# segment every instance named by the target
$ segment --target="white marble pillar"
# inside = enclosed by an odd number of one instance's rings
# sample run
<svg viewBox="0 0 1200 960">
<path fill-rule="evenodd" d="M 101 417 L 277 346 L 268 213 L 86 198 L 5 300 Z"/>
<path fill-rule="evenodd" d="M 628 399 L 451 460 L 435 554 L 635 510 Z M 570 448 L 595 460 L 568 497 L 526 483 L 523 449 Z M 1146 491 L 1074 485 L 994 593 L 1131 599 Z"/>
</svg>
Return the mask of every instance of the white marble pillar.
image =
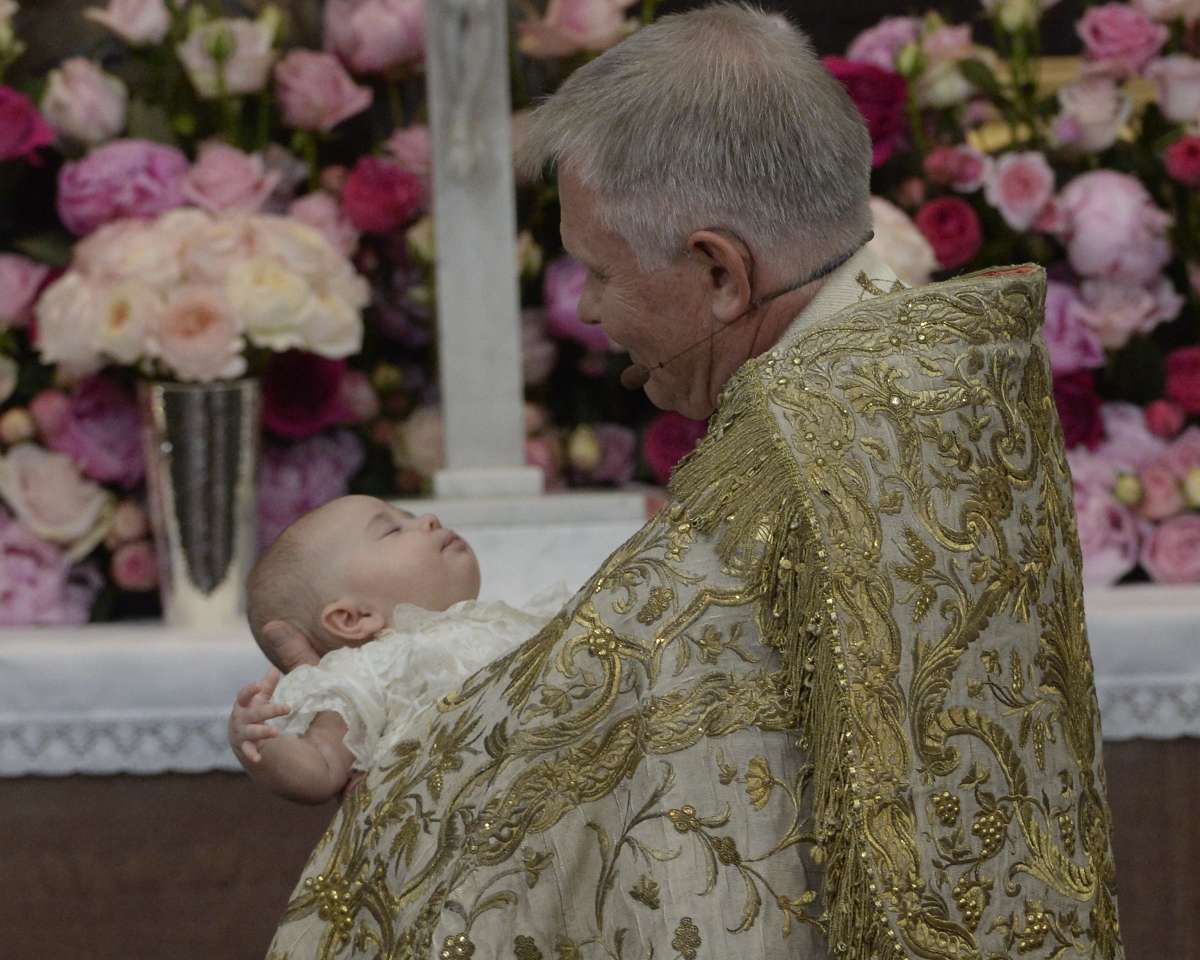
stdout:
<svg viewBox="0 0 1200 960">
<path fill-rule="evenodd" d="M 525 465 L 521 358 L 515 240 L 514 184 L 511 153 L 507 5 L 499 0 L 426 0 L 426 61 L 433 157 L 440 381 L 446 434 L 447 467 L 435 476 L 435 493 L 439 498 L 508 497 L 541 494 L 543 485 L 541 470 Z"/>
</svg>

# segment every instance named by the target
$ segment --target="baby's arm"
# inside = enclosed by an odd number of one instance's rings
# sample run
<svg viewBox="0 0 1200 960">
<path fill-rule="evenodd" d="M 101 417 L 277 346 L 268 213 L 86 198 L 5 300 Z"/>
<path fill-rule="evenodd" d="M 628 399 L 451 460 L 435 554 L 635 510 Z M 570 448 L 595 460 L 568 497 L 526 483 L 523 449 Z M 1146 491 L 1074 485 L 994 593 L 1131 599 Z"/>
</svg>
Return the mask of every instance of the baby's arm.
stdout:
<svg viewBox="0 0 1200 960">
<path fill-rule="evenodd" d="M 247 686 L 240 691 L 230 719 L 230 741 L 239 760 L 252 779 L 286 798 L 299 802 L 317 804 L 333 798 L 345 787 L 350 775 L 354 757 L 344 743 L 347 725 L 336 712 L 319 712 L 303 736 L 283 735 L 265 723 L 267 719 L 288 713 L 286 705 L 268 703 L 279 676 L 272 670 L 263 680 Z"/>
</svg>

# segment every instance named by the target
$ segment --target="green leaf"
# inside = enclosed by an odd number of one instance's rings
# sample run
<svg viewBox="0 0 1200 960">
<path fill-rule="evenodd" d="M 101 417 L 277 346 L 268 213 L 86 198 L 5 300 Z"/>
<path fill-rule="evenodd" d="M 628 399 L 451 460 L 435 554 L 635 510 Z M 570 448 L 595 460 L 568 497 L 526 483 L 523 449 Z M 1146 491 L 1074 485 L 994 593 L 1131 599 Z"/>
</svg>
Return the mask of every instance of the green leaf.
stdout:
<svg viewBox="0 0 1200 960">
<path fill-rule="evenodd" d="M 973 85 L 983 92 L 997 98 L 1006 98 L 1005 92 L 1001 84 L 989 66 L 979 59 L 968 59 L 960 62 L 959 67 L 964 77 Z"/>
<path fill-rule="evenodd" d="M 57 267 L 66 267 L 71 261 L 71 243 L 65 234 L 56 231 L 37 234 L 15 241 L 12 246 L 19 252 L 41 263 Z"/>
</svg>

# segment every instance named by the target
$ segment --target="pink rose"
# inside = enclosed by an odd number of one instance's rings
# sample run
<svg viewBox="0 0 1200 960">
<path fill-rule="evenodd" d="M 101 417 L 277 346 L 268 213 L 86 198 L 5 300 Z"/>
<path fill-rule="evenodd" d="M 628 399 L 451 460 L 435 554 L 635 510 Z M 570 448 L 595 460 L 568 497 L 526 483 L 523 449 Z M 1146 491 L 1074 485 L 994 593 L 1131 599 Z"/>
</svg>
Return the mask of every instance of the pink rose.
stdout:
<svg viewBox="0 0 1200 960">
<path fill-rule="evenodd" d="M 425 200 L 425 189 L 419 178 L 405 171 L 393 161 L 373 156 L 362 156 L 348 176 L 341 196 L 343 209 L 350 221 L 356 228 L 365 232 L 382 233 L 393 230 L 411 220 L 422 210 Z"/>
<path fill-rule="evenodd" d="M 543 298 L 546 309 L 546 330 L 552 336 L 558 339 L 574 340 L 590 350 L 601 351 L 611 349 L 611 343 L 607 335 L 599 325 L 584 323 L 578 316 L 578 307 L 586 280 L 586 269 L 576 261 L 564 256 L 548 265 L 543 277 Z"/>
<path fill-rule="evenodd" d="M 980 188 L 988 178 L 993 166 L 993 159 L 968 145 L 942 146 L 933 149 L 926 157 L 924 163 L 924 174 L 933 182 L 943 186 L 949 186 L 959 192 L 970 193 Z"/>
<path fill-rule="evenodd" d="M 1026 231 L 1050 200 L 1054 192 L 1054 172 L 1042 153 L 1035 151 L 1006 153 L 996 161 L 985 184 L 985 199 L 997 209 L 1007 224 L 1015 230 Z"/>
<path fill-rule="evenodd" d="M 129 489 L 140 483 L 144 473 L 144 466 L 140 435 L 141 419 L 136 401 L 131 391 L 108 376 L 92 376 L 81 382 L 67 399 L 55 391 L 45 391 L 34 398 L 31 409 L 45 443 L 51 449 L 69 456 L 86 476 L 105 483 L 113 483 Z"/>
<path fill-rule="evenodd" d="M 1079 316 L 1097 334 L 1102 345 L 1109 349 L 1118 349 L 1126 344 L 1133 334 L 1150 332 L 1161 323 L 1177 318 L 1184 302 L 1167 277 L 1162 276 L 1149 288 L 1115 280 L 1094 279 L 1084 280 L 1080 288 L 1084 309 Z"/>
<path fill-rule="evenodd" d="M 351 431 L 337 430 L 284 446 L 271 443 L 264 445 L 259 481 L 258 536 L 260 548 L 264 548 L 274 541 L 285 528 L 305 513 L 346 493 L 349 481 L 363 465 L 365 458 L 361 441 Z"/>
<path fill-rule="evenodd" d="M 168 31 L 170 24 L 170 15 L 163 0 L 110 0 L 106 8 L 88 8 L 83 11 L 85 17 L 101 24 L 133 46 L 155 45 L 161 43 Z"/>
<path fill-rule="evenodd" d="M 1184 20 L 1187 25 L 1194 24 L 1200 17 L 1200 0 L 1133 0 L 1133 5 L 1150 19 L 1160 22 L 1167 23 L 1180 19 Z"/>
<path fill-rule="evenodd" d="M 550 0 L 541 19 L 527 18 L 519 23 L 519 50 L 528 56 L 539 58 L 552 58 L 569 56 L 583 50 L 602 51 L 614 45 L 626 35 L 636 29 L 636 22 L 624 18 L 624 12 L 635 0 Z"/>
<path fill-rule="evenodd" d="M 1195 189 L 1200 188 L 1200 135 L 1187 135 L 1178 139 L 1169 146 L 1164 155 L 1164 164 L 1169 175 L 1175 180 L 1187 187 Z"/>
<path fill-rule="evenodd" d="M 1128 74 L 1136 73 L 1158 54 L 1170 35 L 1167 28 L 1152 21 L 1139 11 L 1123 3 L 1110 3 L 1102 5 L 1090 7 L 1076 25 L 1077 31 L 1085 46 L 1087 57 Z"/>
<path fill-rule="evenodd" d="M 206 382 L 218 379 L 235 378 L 244 374 L 246 364 L 242 352 L 244 345 L 240 327 L 224 297 L 207 285 L 182 285 L 169 295 L 165 308 L 151 332 L 152 351 L 180 380 Z"/>
<path fill-rule="evenodd" d="M 1140 557 L 1140 563 L 1153 580 L 1163 583 L 1179 584 L 1200 582 L 1200 514 L 1188 514 L 1172 518 L 1153 528 L 1143 544 Z"/>
<path fill-rule="evenodd" d="M 299 351 L 290 351 L 272 356 L 262 377 L 263 411 L 263 425 L 277 435 L 291 439 L 307 438 L 330 426 L 350 422 L 353 417 L 345 402 L 343 383 L 346 373 L 346 360 L 334 360 Z"/>
<path fill-rule="evenodd" d="M 417 125 L 396 130 L 384 144 L 384 151 L 393 158 L 401 169 L 420 178 L 427 184 L 432 167 L 430 135 L 427 126 Z"/>
<path fill-rule="evenodd" d="M 1060 88 L 1057 95 L 1061 111 L 1054 125 L 1054 138 L 1059 145 L 1090 153 L 1102 152 L 1112 145 L 1129 119 L 1133 106 L 1132 98 L 1122 90 L 1111 76 L 1101 73 L 1085 75 L 1078 80 Z"/>
<path fill-rule="evenodd" d="M 28 321 L 37 295 L 49 273 L 48 267 L 20 255 L 0 253 L 0 330 L 12 327 L 23 327 Z"/>
<path fill-rule="evenodd" d="M 953 269 L 967 263 L 977 255 L 982 245 L 982 228 L 977 213 L 969 203 L 954 197 L 941 197 L 925 204 L 918 212 L 915 218 L 916 226 L 930 243 L 939 262 L 944 269 Z"/>
<path fill-rule="evenodd" d="M 883 17 L 876 25 L 861 32 L 851 43 L 846 54 L 846 59 L 856 62 L 868 63 L 885 70 L 896 70 L 896 57 L 903 48 L 918 41 L 921 29 L 919 18 L 906 16 Z"/>
<path fill-rule="evenodd" d="M 124 83 L 85 58 L 76 57 L 67 60 L 56 70 L 51 71 L 41 103 L 42 113 L 60 134 L 89 145 L 112 139 L 124 129 L 128 94 Z"/>
<path fill-rule="evenodd" d="M 147 141 L 126 139 L 117 140 L 95 149 L 78 161 L 65 164 L 59 173 L 57 208 L 63 223 L 76 235 L 85 235 L 103 224 L 125 217 L 150 217 L 185 204 L 183 185 L 188 172 L 187 159 L 179 150 Z"/>
<path fill-rule="evenodd" d="M 1185 506 L 1180 480 L 1168 469 L 1161 465 L 1150 465 L 1141 471 L 1140 478 L 1143 495 L 1137 507 L 1137 512 L 1147 519 L 1158 521 L 1181 512 Z"/>
<path fill-rule="evenodd" d="M 35 150 L 54 142 L 55 136 L 53 128 L 46 122 L 30 99 L 8 86 L 0 85 L 0 162 L 12 159 L 27 159 L 36 163 Z"/>
<path fill-rule="evenodd" d="M 176 52 L 197 94 L 203 99 L 217 99 L 223 93 L 234 96 L 260 92 L 266 85 L 275 56 L 273 45 L 279 14 L 268 7 L 255 21 L 245 18 L 218 18 L 199 23 L 189 33 L 185 41 L 176 47 Z M 219 63 L 213 52 L 220 48 L 227 52 L 223 63 Z"/>
<path fill-rule="evenodd" d="M 522 363 L 523 381 L 526 386 L 536 386 L 545 381 L 553 369 L 558 357 L 558 345 L 546 336 L 546 322 L 544 310 L 526 309 L 521 312 L 522 328 Z"/>
<path fill-rule="evenodd" d="M 114 582 L 120 589 L 139 592 L 151 590 L 158 584 L 158 571 L 156 554 L 153 546 L 147 539 L 121 545 L 112 555 L 110 570 Z"/>
<path fill-rule="evenodd" d="M 276 187 L 281 174 L 267 170 L 260 154 L 249 154 L 217 140 L 210 140 L 201 145 L 196 162 L 186 176 L 183 186 L 183 193 L 190 202 L 212 213 L 225 211 L 252 212 L 259 210 Z"/>
<path fill-rule="evenodd" d="M 900 74 L 865 63 L 857 63 L 837 57 L 825 57 L 823 61 L 826 67 L 845 88 L 864 118 L 872 143 L 872 166 L 879 167 L 892 156 L 904 140 L 906 128 L 905 109 L 907 98 L 905 80 Z"/>
<path fill-rule="evenodd" d="M 423 0 L 327 0 L 324 7 L 324 45 L 326 50 L 334 53 L 356 73 L 388 72 L 422 60 L 424 48 L 424 21 Z"/>
<path fill-rule="evenodd" d="M 90 564 L 72 568 L 69 560 L 59 548 L 37 537 L 22 523 L 0 509 L 0 627 L 37 625 L 78 626 L 88 621 L 92 605 L 102 585 L 101 578 Z"/>
<path fill-rule="evenodd" d="M 1083 560 L 1083 579 L 1086 585 L 1107 586 L 1117 582 L 1134 568 L 1138 561 L 1139 531 L 1137 522 L 1132 512 L 1121 504 L 1105 489 L 1095 486 L 1075 484 L 1074 503 L 1078 533 Z"/>
<path fill-rule="evenodd" d="M 328 132 L 344 120 L 368 108 L 372 98 L 371 89 L 355 84 L 338 59 L 331 54 L 295 48 L 274 67 L 275 84 L 285 123 L 294 128 Z"/>
<path fill-rule="evenodd" d="M 675 412 L 667 412 L 658 415 L 648 424 L 642 437 L 642 449 L 643 457 L 655 482 L 661 485 L 666 485 L 676 464 L 691 452 L 706 432 L 707 424 L 703 421 L 689 419 Z"/>
<path fill-rule="evenodd" d="M 1182 54 L 1175 54 L 1153 61 L 1144 73 L 1158 85 L 1158 104 L 1164 116 L 1176 123 L 1189 123 L 1200 117 L 1200 59 Z"/>
<path fill-rule="evenodd" d="M 1167 398 L 1175 402 L 1188 414 L 1200 414 L 1200 345 L 1177 348 L 1168 355 L 1166 365 L 1166 379 L 1165 394 Z"/>
<path fill-rule="evenodd" d="M 1074 288 L 1067 284 L 1051 281 L 1047 285 L 1043 334 L 1047 346 L 1051 368 L 1056 373 L 1067 373 L 1082 369 L 1091 369 L 1103 366 L 1105 361 L 1104 351 L 1096 334 L 1084 323 L 1083 316 L 1085 309 Z"/>
<path fill-rule="evenodd" d="M 39 538 L 67 546 L 71 559 L 83 558 L 104 537 L 111 514 L 112 497 L 96 484 L 83 478 L 72 461 L 64 454 L 52 453 L 30 442 L 10 448 L 0 460 L 0 495 L 18 518 Z"/>
<path fill-rule="evenodd" d="M 319 231 L 333 247 L 346 257 L 351 257 L 358 245 L 359 232 L 344 214 L 337 200 L 327 192 L 318 190 L 294 201 L 288 209 L 288 216 Z"/>
<path fill-rule="evenodd" d="M 1156 436 L 1166 439 L 1173 437 L 1183 428 L 1187 416 L 1180 407 L 1168 400 L 1161 398 L 1150 403 L 1145 409 L 1145 416 L 1147 429 Z"/>
<path fill-rule="evenodd" d="M 1172 257 L 1168 235 L 1171 217 L 1157 206 L 1143 184 L 1133 176 L 1110 170 L 1098 170 L 1075 177 L 1058 196 L 1055 206 L 1073 269 L 1087 277 L 1101 277 L 1143 284 L 1153 281 Z"/>
</svg>

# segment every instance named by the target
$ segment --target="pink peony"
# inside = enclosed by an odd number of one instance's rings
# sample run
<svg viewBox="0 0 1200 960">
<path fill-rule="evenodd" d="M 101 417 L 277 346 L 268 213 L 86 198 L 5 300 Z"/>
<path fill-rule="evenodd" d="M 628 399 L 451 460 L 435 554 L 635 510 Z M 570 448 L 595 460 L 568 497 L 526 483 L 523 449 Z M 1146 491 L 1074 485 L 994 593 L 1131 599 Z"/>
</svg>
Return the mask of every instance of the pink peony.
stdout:
<svg viewBox="0 0 1200 960">
<path fill-rule="evenodd" d="M 1060 88 L 1057 94 L 1061 111 L 1053 127 L 1054 138 L 1058 145 L 1090 153 L 1100 152 L 1112 146 L 1131 115 L 1133 107 L 1132 98 L 1120 88 L 1113 77 L 1103 73 L 1085 74 L 1081 78 Z"/>
<path fill-rule="evenodd" d="M 1108 3 L 1089 8 L 1077 24 L 1076 29 L 1085 46 L 1087 58 L 1126 74 L 1135 74 L 1158 54 L 1170 35 L 1167 28 L 1152 21 L 1141 12 L 1123 3 Z"/>
<path fill-rule="evenodd" d="M 558 339 L 574 340 L 593 351 L 603 351 L 611 348 L 611 343 L 607 335 L 599 325 L 584 323 L 578 316 L 578 308 L 586 280 L 586 269 L 576 261 L 564 256 L 548 265 L 543 278 L 543 298 L 546 310 L 546 331 Z"/>
<path fill-rule="evenodd" d="M 140 540 L 120 545 L 111 557 L 110 571 L 114 582 L 120 589 L 138 592 L 151 591 L 158 583 L 158 570 L 155 549 L 148 540 Z"/>
<path fill-rule="evenodd" d="M 424 49 L 424 19 L 423 0 L 327 0 L 324 6 L 324 45 L 326 50 L 334 53 L 356 73 L 388 72 L 422 61 Z"/>
<path fill-rule="evenodd" d="M 342 383 L 346 375 L 346 360 L 334 360 L 299 351 L 290 351 L 272 356 L 262 377 L 263 411 L 263 425 L 278 436 L 293 439 L 309 437 L 330 426 L 348 422 L 355 418 L 345 402 Z"/>
<path fill-rule="evenodd" d="M 1200 118 L 1200 59 L 1182 54 L 1176 54 L 1155 60 L 1146 70 L 1146 75 L 1157 84 L 1159 109 L 1170 120 L 1177 123 L 1190 123 Z"/>
<path fill-rule="evenodd" d="M 1200 414 L 1200 346 L 1180 347 L 1168 355 L 1166 365 L 1166 378 L 1165 395 L 1188 414 Z"/>
<path fill-rule="evenodd" d="M 331 245 L 345 257 L 351 257 L 358 246 L 359 232 L 344 214 L 337 200 L 327 192 L 318 190 L 294 201 L 288 209 L 288 216 L 319 231 Z"/>
<path fill-rule="evenodd" d="M 350 431 L 338 430 L 317 435 L 296 443 L 285 445 L 267 444 L 264 448 L 259 478 L 258 537 L 260 549 L 270 545 L 288 525 L 305 513 L 346 493 L 349 480 L 358 472 L 365 460 L 362 442 Z"/>
<path fill-rule="evenodd" d="M 1167 278 L 1163 276 L 1149 288 L 1120 281 L 1098 279 L 1084 280 L 1080 287 L 1084 308 L 1080 317 L 1097 334 L 1102 345 L 1109 349 L 1118 349 L 1126 344 L 1133 334 L 1147 334 L 1161 323 L 1177 318 L 1184 302 Z"/>
<path fill-rule="evenodd" d="M 85 235 L 103 224 L 125 217 L 150 217 L 185 204 L 184 181 L 188 172 L 188 161 L 180 150 L 143 140 L 124 139 L 114 141 L 93 150 L 81 160 L 65 164 L 59 173 L 57 208 L 63 223 L 76 235 Z"/>
<path fill-rule="evenodd" d="M 197 94 L 203 99 L 216 99 L 223 94 L 235 96 L 260 92 L 266 85 L 275 56 L 273 47 L 279 14 L 267 7 L 257 20 L 245 18 L 217 18 L 197 23 L 191 30 L 183 43 L 177 45 L 176 52 Z M 220 64 L 213 51 L 224 48 L 227 57 Z"/>
<path fill-rule="evenodd" d="M 895 70 L 897 57 L 900 51 L 910 44 L 917 43 L 922 29 L 919 18 L 906 16 L 890 16 L 882 19 L 876 25 L 861 32 L 851 43 L 846 54 L 846 59 L 855 62 L 867 63 L 886 70 Z"/>
<path fill-rule="evenodd" d="M 519 50 L 528 56 L 539 58 L 566 57 L 582 51 L 602 51 L 612 46 L 636 28 L 636 22 L 624 18 L 624 11 L 636 0 L 550 0 L 541 19 L 527 18 L 519 23 Z"/>
<path fill-rule="evenodd" d="M 1200 135 L 1189 134 L 1178 139 L 1169 146 L 1164 155 L 1164 164 L 1169 175 L 1178 182 L 1189 188 L 1200 189 Z"/>
<path fill-rule="evenodd" d="M 1085 310 L 1075 289 L 1067 284 L 1051 281 L 1047 283 L 1043 335 L 1047 346 L 1051 368 L 1056 373 L 1068 373 L 1082 369 L 1093 369 L 1104 365 L 1105 355 L 1098 337 L 1083 321 Z"/>
<path fill-rule="evenodd" d="M 668 412 L 657 415 L 648 425 L 642 437 L 642 449 L 643 457 L 656 483 L 666 485 L 676 464 L 691 452 L 706 432 L 707 424 L 703 421 L 689 419 L 675 412 Z"/>
<path fill-rule="evenodd" d="M 89 145 L 100 143 L 118 135 L 125 126 L 128 92 L 123 82 L 104 71 L 96 64 L 82 57 L 65 60 L 59 68 L 51 71 L 40 106 L 45 117 L 60 134 Z"/>
<path fill-rule="evenodd" d="M 42 285 L 49 275 L 50 268 L 20 255 L 0 253 L 0 330 L 12 327 L 22 327 L 28 322 L 34 302 Z"/>
<path fill-rule="evenodd" d="M 358 229 L 365 232 L 384 233 L 402 226 L 419 214 L 425 204 L 425 189 L 419 178 L 405 171 L 393 161 L 373 156 L 364 156 L 358 160 L 346 181 L 341 197 L 343 209 L 351 223 Z"/>
<path fill-rule="evenodd" d="M 133 46 L 155 45 L 161 43 L 168 31 L 170 24 L 170 14 L 163 0 L 109 0 L 106 8 L 91 7 L 84 10 L 85 17 L 101 24 Z"/>
<path fill-rule="evenodd" d="M 1101 414 L 1101 399 L 1095 390 L 1093 374 L 1087 370 L 1081 370 L 1066 374 L 1060 374 L 1053 377 L 1053 395 L 1062 426 L 1067 449 L 1081 445 L 1095 450 L 1105 438 L 1104 424 Z"/>
<path fill-rule="evenodd" d="M 1200 582 L 1200 515 L 1192 513 L 1172 518 L 1153 528 L 1142 545 L 1140 563 L 1152 579 L 1158 582 L 1176 584 Z"/>
<path fill-rule="evenodd" d="M 280 173 L 267 170 L 260 154 L 249 154 L 217 140 L 210 140 L 201 145 L 197 160 L 185 178 L 183 192 L 188 201 L 212 213 L 231 211 L 251 213 L 259 210 L 274 190 L 280 178 Z"/>
<path fill-rule="evenodd" d="M 35 150 L 54 142 L 55 134 L 53 129 L 42 116 L 29 98 L 8 86 L 0 85 L 0 162 L 12 159 L 26 159 L 36 163 Z"/>
<path fill-rule="evenodd" d="M 825 57 L 823 61 L 828 70 L 841 82 L 858 108 L 866 123 L 873 147 L 872 164 L 877 168 L 889 159 L 904 140 L 906 125 L 905 117 L 906 85 L 904 78 L 897 73 L 865 63 L 858 63 L 836 57 Z"/>
<path fill-rule="evenodd" d="M 1133 176 L 1110 170 L 1098 170 L 1075 177 L 1059 194 L 1055 206 L 1062 237 L 1067 246 L 1070 263 L 1077 272 L 1087 277 L 1102 277 L 1142 284 L 1153 281 L 1172 257 L 1168 233 L 1172 218 L 1157 206 L 1143 184 Z"/>
<path fill-rule="evenodd" d="M 295 128 L 328 132 L 344 120 L 365 110 L 371 102 L 372 93 L 369 88 L 356 85 L 338 59 L 331 54 L 295 48 L 275 66 L 273 74 L 285 124 Z"/>
<path fill-rule="evenodd" d="M 76 626 L 86 623 L 102 582 L 94 569 L 89 564 L 72 568 L 70 562 L 59 548 L 37 537 L 22 523 L 0 509 L 0 627 L 36 625 Z"/>
<path fill-rule="evenodd" d="M 384 144 L 384 150 L 397 164 L 401 169 L 420 178 L 427 184 L 432 168 L 432 161 L 430 135 L 428 128 L 422 124 L 396 130 Z"/>
<path fill-rule="evenodd" d="M 1136 566 L 1138 559 L 1139 535 L 1138 523 L 1132 512 L 1121 504 L 1105 489 L 1096 486 L 1075 484 L 1074 503 L 1077 527 L 1083 560 L 1083 579 L 1086 585 L 1107 586 L 1117 582 Z"/>
<path fill-rule="evenodd" d="M 970 193 L 980 188 L 988 178 L 993 166 L 993 159 L 968 145 L 942 146 L 933 149 L 924 159 L 924 172 L 931 182 L 944 186 L 949 186 L 958 192 Z"/>
<path fill-rule="evenodd" d="M 1180 407 L 1168 400 L 1161 398 L 1150 403 L 1145 409 L 1145 417 L 1147 429 L 1156 436 L 1166 439 L 1173 437 L 1182 429 L 1186 420 L 1186 416 Z"/>
<path fill-rule="evenodd" d="M 941 197 L 925 204 L 917 213 L 915 219 L 916 226 L 930 243 L 939 262 L 944 269 L 954 269 L 967 263 L 977 255 L 982 245 L 982 228 L 978 215 L 972 206 L 965 201 L 954 197 Z"/>
<path fill-rule="evenodd" d="M 140 435 L 141 419 L 136 400 L 131 391 L 110 377 L 92 376 L 80 383 L 68 399 L 55 391 L 45 391 L 33 399 L 31 409 L 45 444 L 51 449 L 68 455 L 86 476 L 104 483 L 114 483 L 128 489 L 140 483 L 144 473 L 144 466 Z"/>
<path fill-rule="evenodd" d="M 224 297 L 206 285 L 183 285 L 174 290 L 167 299 L 165 308 L 151 331 L 151 350 L 180 380 L 205 382 L 238 377 L 244 373 L 246 366 L 242 351 L 244 344 L 241 328 Z"/>
<path fill-rule="evenodd" d="M 985 185 L 985 199 L 997 209 L 1007 224 L 1015 230 L 1024 231 L 1029 228 L 1054 195 L 1054 172 L 1042 153 L 1035 151 L 1006 153 L 996 161 Z"/>
<path fill-rule="evenodd" d="M 10 448 L 0 460 L 0 495 L 17 517 L 39 538 L 67 546 L 73 560 L 84 556 L 106 535 L 112 504 L 112 497 L 96 484 L 83 478 L 74 464 L 66 455 L 50 452 L 30 442 Z"/>
</svg>

